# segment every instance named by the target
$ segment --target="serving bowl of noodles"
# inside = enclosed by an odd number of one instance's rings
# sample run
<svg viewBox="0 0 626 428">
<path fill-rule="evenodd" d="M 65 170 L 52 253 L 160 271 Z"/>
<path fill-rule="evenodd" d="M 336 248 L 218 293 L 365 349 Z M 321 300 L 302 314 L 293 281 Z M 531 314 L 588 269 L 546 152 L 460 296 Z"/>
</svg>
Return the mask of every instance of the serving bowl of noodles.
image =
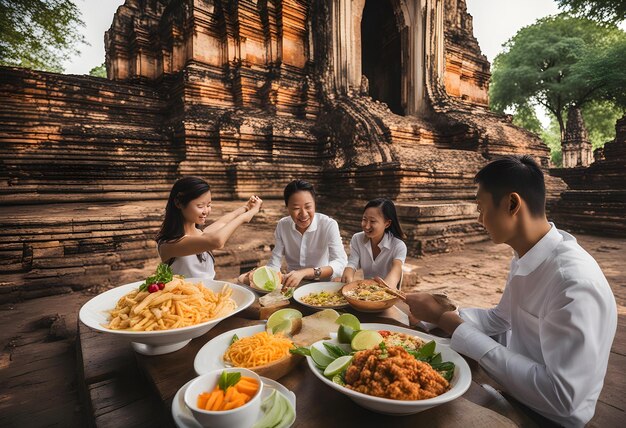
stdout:
<svg viewBox="0 0 626 428">
<path fill-rule="evenodd" d="M 107 291 L 93 298 L 83 305 L 79 313 L 79 319 L 88 327 L 96 331 L 120 336 L 129 340 L 134 350 L 139 353 L 147 355 L 157 355 L 173 352 L 182 348 L 193 339 L 206 333 L 222 320 L 243 310 L 254 302 L 255 296 L 253 292 L 246 288 L 222 281 L 191 278 L 187 279 L 176 278 L 164 285 L 163 289 L 152 293 L 140 290 L 141 281 L 120 286 Z"/>
</svg>

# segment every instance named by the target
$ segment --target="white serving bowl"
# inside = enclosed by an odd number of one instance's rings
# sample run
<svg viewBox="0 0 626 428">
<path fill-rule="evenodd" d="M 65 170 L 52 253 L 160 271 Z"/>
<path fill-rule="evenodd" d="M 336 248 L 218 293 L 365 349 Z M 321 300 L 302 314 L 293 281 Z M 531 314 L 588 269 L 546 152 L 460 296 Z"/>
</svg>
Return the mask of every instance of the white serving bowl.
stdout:
<svg viewBox="0 0 626 428">
<path fill-rule="evenodd" d="M 341 290 L 345 283 L 337 282 L 311 282 L 313 283 L 306 284 L 299 287 L 294 291 L 293 296 L 294 300 L 303 305 L 317 310 L 328 309 L 336 309 L 350 306 L 347 302 L 343 304 L 335 305 L 316 306 L 303 302 L 302 299 L 312 293 L 318 293 L 322 291 L 333 292 L 341 294 Z"/>
<path fill-rule="evenodd" d="M 249 427 L 255 423 L 261 410 L 261 399 L 263 387 L 263 383 L 260 377 L 255 373 L 250 370 L 242 368 L 229 368 L 227 369 L 219 369 L 198 377 L 191 382 L 184 393 L 184 400 L 185 404 L 191 411 L 195 419 L 204 427 L 220 428 Z M 218 383 L 219 377 L 225 371 L 229 373 L 238 372 L 243 376 L 247 376 L 255 379 L 260 387 L 254 397 L 248 402 L 242 406 L 231 410 L 219 411 L 208 411 L 197 407 L 197 398 L 202 393 L 212 391 Z"/>
<path fill-rule="evenodd" d="M 185 278 L 186 281 L 196 283 L 200 282 L 207 288 L 219 293 L 224 284 L 228 284 L 232 290 L 231 298 L 236 302 L 237 308 L 231 313 L 223 317 L 214 319 L 191 326 L 169 330 L 142 332 L 144 331 L 112 330 L 105 327 L 109 320 L 109 311 L 114 308 L 120 298 L 141 285 L 143 281 L 123 285 L 107 291 L 93 298 L 83 305 L 79 313 L 79 318 L 85 325 L 94 330 L 127 338 L 136 352 L 147 355 L 158 355 L 173 352 L 182 348 L 194 338 L 201 336 L 207 332 L 222 320 L 242 311 L 253 303 L 255 299 L 254 293 L 245 287 L 226 282 L 199 278 Z"/>
<path fill-rule="evenodd" d="M 436 351 L 441 353 L 443 361 L 452 361 L 455 365 L 455 373 L 450 383 L 451 387 L 448 391 L 436 397 L 422 400 L 397 400 L 372 396 L 349 389 L 333 382 L 324 376 L 322 371 L 317 368 L 311 357 L 306 357 L 310 369 L 320 380 L 332 388 L 346 395 L 357 404 L 374 412 L 393 415 L 408 415 L 417 413 L 453 400 L 464 394 L 471 384 L 471 371 L 465 360 L 447 345 L 437 342 Z M 386 330 L 394 332 L 399 332 L 419 337 L 426 341 L 439 340 L 436 337 L 410 329 L 386 324 L 365 323 L 360 325 L 362 330 Z M 322 343 L 327 342 L 338 344 L 336 337 L 332 340 L 322 340 L 311 345 L 328 355 Z"/>
</svg>

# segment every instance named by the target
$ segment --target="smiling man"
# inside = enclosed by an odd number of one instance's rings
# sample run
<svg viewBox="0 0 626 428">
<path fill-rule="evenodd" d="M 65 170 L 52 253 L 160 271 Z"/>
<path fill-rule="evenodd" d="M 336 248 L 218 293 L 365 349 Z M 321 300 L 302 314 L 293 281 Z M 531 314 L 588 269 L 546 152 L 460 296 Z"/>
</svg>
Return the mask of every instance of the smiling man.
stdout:
<svg viewBox="0 0 626 428">
<path fill-rule="evenodd" d="M 459 314 L 448 312 L 427 293 L 416 293 L 408 296 L 407 301 L 415 317 L 435 324 L 452 335 L 451 344 L 453 349 L 477 361 L 507 392 L 539 413 L 564 426 L 582 426 L 593 417 L 597 400 L 602 388 L 617 321 L 616 303 L 610 287 L 597 263 L 576 241 L 574 237 L 548 222 L 545 213 L 545 186 L 542 171 L 530 156 L 508 156 L 492 162 L 476 174 L 478 219 L 495 243 L 506 243 L 515 251 L 503 296 L 497 306 L 488 310 L 476 308 L 461 310 Z M 491 337 L 506 337 L 500 343 Z"/>
</svg>

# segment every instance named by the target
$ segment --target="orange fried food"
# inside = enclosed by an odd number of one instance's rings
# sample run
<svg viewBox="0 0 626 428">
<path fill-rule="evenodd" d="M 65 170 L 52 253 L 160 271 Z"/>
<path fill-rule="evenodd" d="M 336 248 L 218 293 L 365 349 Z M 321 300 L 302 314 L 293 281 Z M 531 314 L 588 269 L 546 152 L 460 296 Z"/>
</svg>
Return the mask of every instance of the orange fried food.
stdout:
<svg viewBox="0 0 626 428">
<path fill-rule="evenodd" d="M 386 398 L 401 400 L 418 400 L 436 397 L 449 389 L 449 382 L 427 363 L 417 360 L 401 347 L 389 347 L 387 351 L 387 356 L 379 349 L 360 351 L 355 354 L 351 364 L 345 373 L 346 387 L 365 394 Z"/>
</svg>

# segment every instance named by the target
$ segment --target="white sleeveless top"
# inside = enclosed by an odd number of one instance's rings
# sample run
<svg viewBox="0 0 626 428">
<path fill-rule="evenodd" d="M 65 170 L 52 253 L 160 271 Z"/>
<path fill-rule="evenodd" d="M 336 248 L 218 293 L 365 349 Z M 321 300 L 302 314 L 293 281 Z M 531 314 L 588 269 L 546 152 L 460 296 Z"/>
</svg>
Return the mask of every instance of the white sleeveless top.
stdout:
<svg viewBox="0 0 626 428">
<path fill-rule="evenodd" d="M 171 267 L 174 274 L 182 275 L 186 278 L 199 278 L 214 279 L 215 275 L 213 256 L 207 252 L 202 253 L 204 261 L 200 262 L 195 254 L 181 257 L 175 257 Z"/>
</svg>

